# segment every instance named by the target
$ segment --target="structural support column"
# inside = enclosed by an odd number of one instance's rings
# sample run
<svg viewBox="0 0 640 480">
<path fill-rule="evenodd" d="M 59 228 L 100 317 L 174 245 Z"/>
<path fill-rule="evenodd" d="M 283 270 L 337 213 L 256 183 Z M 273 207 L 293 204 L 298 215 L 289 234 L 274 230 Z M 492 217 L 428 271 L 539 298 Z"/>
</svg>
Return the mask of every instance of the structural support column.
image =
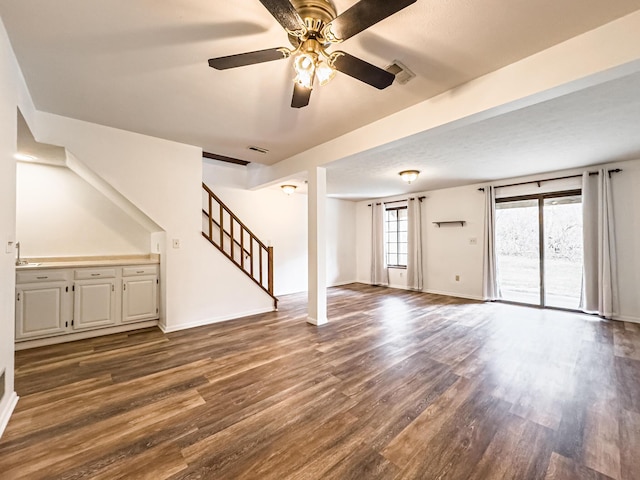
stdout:
<svg viewBox="0 0 640 480">
<path fill-rule="evenodd" d="M 319 167 L 313 167 L 308 172 L 308 307 L 308 323 L 319 326 L 327 323 L 326 265 L 326 169 Z"/>
</svg>

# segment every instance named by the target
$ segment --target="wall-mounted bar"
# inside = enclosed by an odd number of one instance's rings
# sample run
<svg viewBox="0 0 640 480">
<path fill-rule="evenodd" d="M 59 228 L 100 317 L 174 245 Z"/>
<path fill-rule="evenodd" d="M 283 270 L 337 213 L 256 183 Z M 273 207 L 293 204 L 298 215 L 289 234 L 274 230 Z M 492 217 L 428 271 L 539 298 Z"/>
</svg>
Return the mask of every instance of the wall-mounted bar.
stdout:
<svg viewBox="0 0 640 480">
<path fill-rule="evenodd" d="M 384 205 L 396 203 L 407 202 L 405 201 L 415 200 L 416 198 L 414 197 L 410 197 L 410 198 L 403 200 L 392 201 L 386 202 L 379 202 L 375 204 L 378 205 L 384 204 Z M 421 197 L 417 197 L 417 198 L 421 203 L 426 197 L 424 196 L 419 196 Z M 373 205 L 372 204 L 368 204 L 369 207 Z"/>
<path fill-rule="evenodd" d="M 498 185 L 493 188 L 503 188 L 524 185 L 535 183 L 540 187 L 542 182 L 553 181 L 575 178 L 582 177 L 582 174 L 575 174 L 577 175 L 572 175 L 552 178 L 546 179 L 523 182 L 511 184 L 503 185 Z M 623 171 L 621 168 L 607 170 L 610 177 L 612 173 L 618 173 Z M 599 172 L 595 172 L 591 171 L 588 175 L 598 175 Z M 477 190 L 482 191 L 486 190 L 482 187 Z"/>
</svg>

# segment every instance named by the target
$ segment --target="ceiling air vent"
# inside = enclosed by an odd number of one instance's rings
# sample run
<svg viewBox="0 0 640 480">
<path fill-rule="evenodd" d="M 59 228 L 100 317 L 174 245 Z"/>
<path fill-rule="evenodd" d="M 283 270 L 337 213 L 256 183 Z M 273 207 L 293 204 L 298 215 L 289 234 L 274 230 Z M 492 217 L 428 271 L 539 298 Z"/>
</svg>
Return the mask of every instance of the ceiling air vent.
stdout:
<svg viewBox="0 0 640 480">
<path fill-rule="evenodd" d="M 248 149 L 255 152 L 262 154 L 264 154 L 268 153 L 268 150 L 264 148 L 255 146 L 249 146 Z"/>
<path fill-rule="evenodd" d="M 395 80 L 398 84 L 403 85 L 407 83 L 416 76 L 411 70 L 398 60 L 394 60 L 393 63 L 385 68 L 386 71 L 395 75 Z"/>
</svg>

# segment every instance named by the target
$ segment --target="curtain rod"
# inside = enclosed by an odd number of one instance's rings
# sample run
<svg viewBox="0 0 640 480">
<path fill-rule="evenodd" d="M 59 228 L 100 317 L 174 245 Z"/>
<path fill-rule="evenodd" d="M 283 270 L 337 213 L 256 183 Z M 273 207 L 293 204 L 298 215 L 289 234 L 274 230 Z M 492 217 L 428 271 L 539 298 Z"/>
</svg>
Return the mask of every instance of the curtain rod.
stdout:
<svg viewBox="0 0 640 480">
<path fill-rule="evenodd" d="M 503 188 L 523 185 L 535 183 L 540 187 L 542 182 L 553 181 L 574 178 L 582 177 L 582 174 L 575 174 L 577 175 L 572 175 L 560 177 L 546 179 L 535 181 L 531 181 L 511 184 L 494 186 L 494 188 Z M 612 173 L 622 172 L 622 169 L 619 168 L 615 169 L 607 170 L 610 177 Z M 593 172 L 589 172 L 589 175 L 598 175 L 600 172 L 595 172 L 591 171 Z M 477 189 L 480 191 L 484 191 L 486 189 L 482 187 Z"/>
<path fill-rule="evenodd" d="M 405 202 L 411 200 L 415 200 L 415 197 L 411 197 L 409 198 L 404 200 L 400 200 L 387 202 L 379 202 L 375 204 L 377 205 L 385 204 L 383 205 Z M 422 202 L 422 200 L 426 198 L 425 196 L 421 196 L 416 198 L 421 202 Z M 372 206 L 372 204 L 368 204 L 367 206 Z"/>
</svg>

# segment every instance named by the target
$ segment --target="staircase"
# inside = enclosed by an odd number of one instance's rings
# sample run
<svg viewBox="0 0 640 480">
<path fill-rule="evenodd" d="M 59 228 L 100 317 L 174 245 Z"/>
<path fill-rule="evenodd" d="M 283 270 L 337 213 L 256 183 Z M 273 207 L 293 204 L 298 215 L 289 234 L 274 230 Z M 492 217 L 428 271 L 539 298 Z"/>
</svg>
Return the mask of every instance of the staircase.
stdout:
<svg viewBox="0 0 640 480">
<path fill-rule="evenodd" d="M 273 247 L 267 246 L 251 232 L 237 216 L 215 195 L 207 185 L 203 183 L 203 228 L 202 235 L 224 255 L 239 268 L 273 299 L 275 309 L 277 310 L 278 299 L 273 294 Z"/>
</svg>

